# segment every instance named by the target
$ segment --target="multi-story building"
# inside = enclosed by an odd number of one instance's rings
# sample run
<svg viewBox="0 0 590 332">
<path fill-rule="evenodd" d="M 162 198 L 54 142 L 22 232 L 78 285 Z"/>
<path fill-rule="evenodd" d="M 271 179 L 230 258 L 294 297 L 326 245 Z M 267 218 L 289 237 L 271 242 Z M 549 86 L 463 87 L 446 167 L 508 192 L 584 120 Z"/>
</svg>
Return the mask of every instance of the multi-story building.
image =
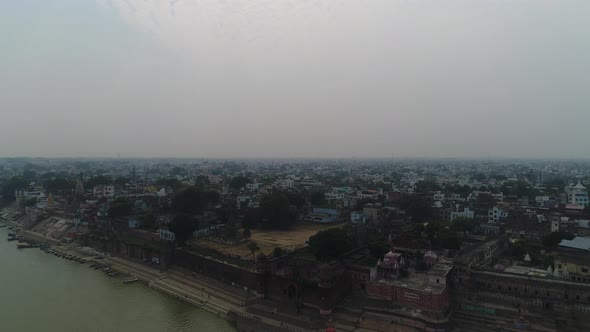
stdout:
<svg viewBox="0 0 590 332">
<path fill-rule="evenodd" d="M 588 205 L 590 204 L 588 192 L 588 189 L 579 182 L 575 186 L 571 186 L 566 189 L 567 199 L 567 204 L 582 205 Z"/>
<path fill-rule="evenodd" d="M 105 197 L 109 198 L 115 196 L 115 190 L 114 186 L 110 185 L 100 185 L 93 188 L 93 195 L 98 198 Z"/>
<path fill-rule="evenodd" d="M 488 222 L 491 223 L 498 223 L 503 219 L 507 217 L 508 217 L 508 212 L 502 208 L 497 206 L 495 206 L 491 209 L 489 209 L 488 214 Z"/>
</svg>

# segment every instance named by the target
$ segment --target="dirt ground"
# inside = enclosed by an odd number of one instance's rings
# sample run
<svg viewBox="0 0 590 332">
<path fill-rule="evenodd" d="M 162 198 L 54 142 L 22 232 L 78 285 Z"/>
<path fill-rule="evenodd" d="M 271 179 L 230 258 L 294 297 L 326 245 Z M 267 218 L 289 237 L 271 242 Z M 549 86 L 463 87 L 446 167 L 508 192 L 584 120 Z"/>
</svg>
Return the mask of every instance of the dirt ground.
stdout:
<svg viewBox="0 0 590 332">
<path fill-rule="evenodd" d="M 328 225 L 305 223 L 297 225 L 291 229 L 287 230 L 251 230 L 251 240 L 257 243 L 261 250 L 256 253 L 257 256 L 261 252 L 267 255 L 271 255 L 275 247 L 279 247 L 292 250 L 305 246 L 305 242 L 312 236 L 316 234 L 317 232 L 335 227 L 342 227 L 342 225 Z M 229 254 L 238 255 L 245 258 L 252 258 L 251 252 L 247 247 L 249 241 L 236 245 L 226 245 L 213 242 L 206 239 L 198 239 L 195 244 L 217 250 Z"/>
</svg>

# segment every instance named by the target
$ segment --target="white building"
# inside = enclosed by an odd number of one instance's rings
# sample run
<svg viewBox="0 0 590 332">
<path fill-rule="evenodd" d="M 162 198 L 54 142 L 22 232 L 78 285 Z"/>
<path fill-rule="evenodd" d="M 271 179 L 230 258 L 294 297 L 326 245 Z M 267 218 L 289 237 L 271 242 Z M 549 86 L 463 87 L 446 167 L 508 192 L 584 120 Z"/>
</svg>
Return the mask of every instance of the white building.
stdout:
<svg viewBox="0 0 590 332">
<path fill-rule="evenodd" d="M 247 183 L 246 185 L 246 189 L 249 190 L 253 191 L 255 190 L 259 190 L 263 185 L 262 183 Z"/>
<path fill-rule="evenodd" d="M 280 179 L 275 181 L 275 187 L 283 189 L 292 188 L 295 186 L 295 182 L 293 179 L 289 179 Z"/>
<path fill-rule="evenodd" d="M 457 218 L 462 217 L 460 218 L 474 219 L 475 217 L 475 212 L 467 207 L 466 206 L 463 210 L 459 210 L 459 206 L 457 205 L 454 210 L 454 211 L 451 212 L 450 217 L 451 222 Z"/>
<path fill-rule="evenodd" d="M 433 200 L 436 201 L 443 201 L 445 198 L 445 194 L 439 191 L 433 194 Z"/>
<path fill-rule="evenodd" d="M 535 202 L 540 206 L 547 201 L 551 200 L 551 197 L 549 196 L 536 196 L 535 198 Z"/>
<path fill-rule="evenodd" d="M 114 186 L 110 185 L 100 185 L 93 188 L 93 195 L 98 198 L 103 197 L 114 197 L 115 195 L 115 190 Z"/>
<path fill-rule="evenodd" d="M 577 185 L 566 188 L 567 200 L 567 204 L 582 205 L 588 205 L 590 202 L 589 200 L 588 189 L 579 182 Z"/>
<path fill-rule="evenodd" d="M 491 209 L 488 210 L 488 222 L 491 223 L 497 223 L 501 221 L 504 218 L 508 217 L 508 212 L 503 209 L 499 207 L 496 206 Z"/>
</svg>

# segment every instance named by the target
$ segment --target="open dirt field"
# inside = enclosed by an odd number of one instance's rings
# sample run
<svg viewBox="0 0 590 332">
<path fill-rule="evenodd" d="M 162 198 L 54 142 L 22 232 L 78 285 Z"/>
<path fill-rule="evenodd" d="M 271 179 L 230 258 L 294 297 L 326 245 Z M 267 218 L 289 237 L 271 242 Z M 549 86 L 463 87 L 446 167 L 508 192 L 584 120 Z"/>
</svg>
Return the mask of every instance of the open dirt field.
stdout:
<svg viewBox="0 0 590 332">
<path fill-rule="evenodd" d="M 342 225 L 328 225 L 303 223 L 297 225 L 291 229 L 287 230 L 251 230 L 251 240 L 256 242 L 261 249 L 257 254 L 261 252 L 267 255 L 271 255 L 275 247 L 279 247 L 291 250 L 303 247 L 308 238 L 320 231 L 335 227 L 342 227 Z M 206 247 L 230 254 L 237 255 L 247 258 L 251 258 L 251 253 L 247 246 L 249 242 L 245 242 L 237 245 L 226 245 L 217 243 L 204 239 L 200 239 L 196 241 L 197 245 Z"/>
</svg>

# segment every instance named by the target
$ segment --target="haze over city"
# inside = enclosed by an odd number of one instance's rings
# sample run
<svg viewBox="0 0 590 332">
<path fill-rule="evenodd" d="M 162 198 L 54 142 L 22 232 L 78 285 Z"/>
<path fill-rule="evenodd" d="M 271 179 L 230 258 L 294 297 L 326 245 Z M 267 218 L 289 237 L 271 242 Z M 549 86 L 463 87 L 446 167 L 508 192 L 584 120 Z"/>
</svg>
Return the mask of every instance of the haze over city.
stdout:
<svg viewBox="0 0 590 332">
<path fill-rule="evenodd" d="M 586 1 L 269 1 L 215 1 L 66 0 L 60 1 L 4 1 L 0 6 L 0 113 L 0 156 L 129 157 L 461 157 L 588 158 L 590 107 L 590 39 L 585 35 L 590 28 L 590 2 Z"/>
</svg>

